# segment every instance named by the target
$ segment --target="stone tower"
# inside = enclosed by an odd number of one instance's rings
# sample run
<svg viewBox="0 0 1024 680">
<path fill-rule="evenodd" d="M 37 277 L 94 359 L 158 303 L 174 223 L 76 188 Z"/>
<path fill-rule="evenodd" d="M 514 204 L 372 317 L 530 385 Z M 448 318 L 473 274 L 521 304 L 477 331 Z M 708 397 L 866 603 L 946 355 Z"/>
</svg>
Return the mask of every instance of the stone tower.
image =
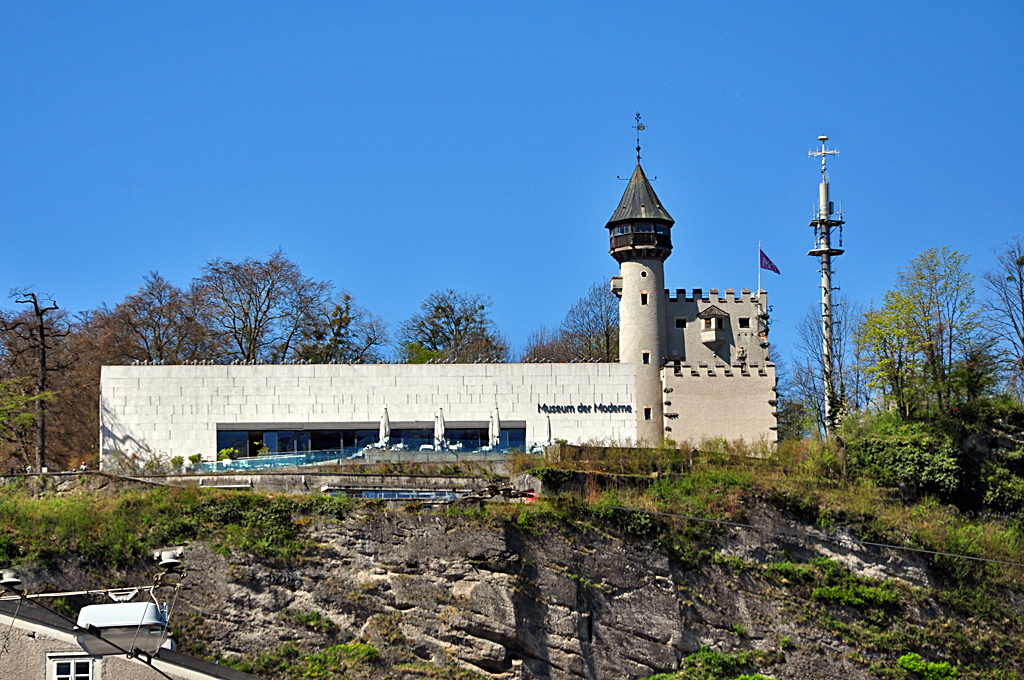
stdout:
<svg viewBox="0 0 1024 680">
<path fill-rule="evenodd" d="M 636 364 L 638 438 L 652 444 L 660 442 L 664 434 L 663 405 L 664 397 L 660 372 L 666 360 L 666 298 L 664 294 L 664 262 L 671 253 L 671 229 L 674 221 L 661 204 L 640 164 L 638 152 L 638 163 L 618 207 L 607 224 L 610 237 L 610 254 L 620 263 L 620 276 L 612 279 L 612 289 L 620 298 L 620 337 L 619 362 Z"/>
</svg>

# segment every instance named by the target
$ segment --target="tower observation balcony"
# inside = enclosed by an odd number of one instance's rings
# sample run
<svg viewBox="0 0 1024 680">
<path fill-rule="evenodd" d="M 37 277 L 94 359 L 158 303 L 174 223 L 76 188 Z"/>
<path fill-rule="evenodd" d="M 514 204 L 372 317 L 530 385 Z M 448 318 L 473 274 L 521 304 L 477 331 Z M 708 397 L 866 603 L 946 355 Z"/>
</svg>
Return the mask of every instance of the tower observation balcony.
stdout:
<svg viewBox="0 0 1024 680">
<path fill-rule="evenodd" d="M 606 225 L 610 238 L 610 253 L 619 263 L 635 259 L 655 259 L 664 261 L 672 252 L 671 231 L 674 221 L 661 204 L 642 168 L 638 163 L 619 205 Z"/>
</svg>

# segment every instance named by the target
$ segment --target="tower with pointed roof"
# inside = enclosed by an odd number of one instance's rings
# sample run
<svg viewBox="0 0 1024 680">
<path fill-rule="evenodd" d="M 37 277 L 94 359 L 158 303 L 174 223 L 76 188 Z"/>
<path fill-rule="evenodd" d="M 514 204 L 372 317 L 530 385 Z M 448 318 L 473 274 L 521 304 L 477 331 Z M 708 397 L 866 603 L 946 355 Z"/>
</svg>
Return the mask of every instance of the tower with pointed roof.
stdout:
<svg viewBox="0 0 1024 680">
<path fill-rule="evenodd" d="M 664 435 L 663 390 L 661 370 L 666 360 L 666 345 L 664 279 L 664 262 L 672 252 L 671 231 L 674 221 L 662 205 L 641 166 L 638 146 L 637 165 L 619 204 L 607 224 L 610 240 L 610 253 L 620 264 L 620 275 L 613 280 L 612 289 L 620 298 L 620 363 L 636 364 L 638 439 L 654 444 L 660 441 Z"/>
</svg>

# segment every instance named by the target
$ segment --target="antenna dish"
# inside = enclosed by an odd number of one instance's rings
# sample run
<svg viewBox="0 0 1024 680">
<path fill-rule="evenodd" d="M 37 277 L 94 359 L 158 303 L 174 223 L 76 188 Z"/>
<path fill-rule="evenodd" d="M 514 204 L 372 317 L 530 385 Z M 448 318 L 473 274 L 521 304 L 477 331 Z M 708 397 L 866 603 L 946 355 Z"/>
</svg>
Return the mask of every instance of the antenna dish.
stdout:
<svg viewBox="0 0 1024 680">
<path fill-rule="evenodd" d="M 824 135 L 818 137 L 818 140 L 823 142 L 828 140 L 829 138 L 828 136 Z"/>
</svg>

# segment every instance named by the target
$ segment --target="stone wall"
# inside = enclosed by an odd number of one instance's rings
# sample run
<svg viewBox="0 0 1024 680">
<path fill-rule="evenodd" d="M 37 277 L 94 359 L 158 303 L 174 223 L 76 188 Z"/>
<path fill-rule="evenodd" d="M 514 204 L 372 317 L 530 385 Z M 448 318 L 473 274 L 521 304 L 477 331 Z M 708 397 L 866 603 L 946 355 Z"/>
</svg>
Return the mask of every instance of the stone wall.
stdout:
<svg viewBox="0 0 1024 680">
<path fill-rule="evenodd" d="M 448 427 L 486 427 L 496 406 L 503 427 L 525 427 L 527 443 L 547 442 L 547 423 L 550 418 L 552 438 L 576 442 L 598 439 L 636 440 L 636 370 L 633 364 L 472 364 L 434 365 L 382 364 L 374 365 L 242 365 L 104 366 L 101 375 L 101 452 L 188 457 L 199 452 L 205 460 L 215 459 L 217 429 L 377 429 L 386 406 L 392 427 L 431 427 L 441 408 Z M 630 410 L 597 410 L 594 404 L 628 406 Z M 572 407 L 542 412 L 544 406 Z"/>
<path fill-rule="evenodd" d="M 720 437 L 730 441 L 742 439 L 749 444 L 764 441 L 770 443 L 777 442 L 776 397 L 775 364 L 730 366 L 721 363 L 707 362 L 688 363 L 682 362 L 676 370 L 672 364 L 663 369 L 666 437 L 680 443 L 685 441 L 696 444 L 703 439 Z"/>
</svg>

